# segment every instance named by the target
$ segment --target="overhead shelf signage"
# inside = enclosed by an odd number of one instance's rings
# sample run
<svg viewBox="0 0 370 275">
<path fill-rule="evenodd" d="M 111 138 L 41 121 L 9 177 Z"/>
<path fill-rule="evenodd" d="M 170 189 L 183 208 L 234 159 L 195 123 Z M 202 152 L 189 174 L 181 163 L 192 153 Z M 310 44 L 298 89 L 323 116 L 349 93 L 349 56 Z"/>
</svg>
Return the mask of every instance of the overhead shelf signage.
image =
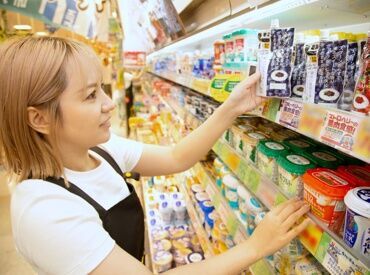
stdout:
<svg viewBox="0 0 370 275">
<path fill-rule="evenodd" d="M 103 42 L 108 41 L 108 35 L 110 3 L 106 0 L 97 1 L 81 0 L 78 1 L 74 0 L 2 0 L 0 3 L 0 9 L 4 9 L 20 13 L 34 18 L 56 27 L 63 27 L 91 39 L 96 39 Z"/>
</svg>

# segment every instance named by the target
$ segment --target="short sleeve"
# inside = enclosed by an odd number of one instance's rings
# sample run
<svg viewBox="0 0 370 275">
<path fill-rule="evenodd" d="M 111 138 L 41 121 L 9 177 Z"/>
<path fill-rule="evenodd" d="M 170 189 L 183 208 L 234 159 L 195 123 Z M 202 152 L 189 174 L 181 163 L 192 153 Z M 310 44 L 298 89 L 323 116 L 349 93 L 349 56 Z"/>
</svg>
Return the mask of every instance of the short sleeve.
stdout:
<svg viewBox="0 0 370 275">
<path fill-rule="evenodd" d="M 26 197 L 22 194 L 31 194 L 25 189 L 34 188 L 36 183 L 27 184 L 15 193 L 12 198 L 12 215 L 13 231 L 16 244 L 19 251 L 37 270 L 41 274 L 87 274 L 97 267 L 108 255 L 113 249 L 115 242 L 104 229 L 100 219 L 95 209 L 82 199 L 58 186 L 50 186 L 50 184 L 43 182 L 43 190 L 32 195 L 32 199 Z M 41 190 L 39 186 L 35 187 Z"/>
<path fill-rule="evenodd" d="M 107 150 L 107 151 L 115 160 L 119 165 L 123 172 L 127 172 L 131 171 L 136 166 L 140 159 L 143 151 L 143 144 L 139 142 L 124 138 L 118 136 L 112 133 L 111 134 L 110 140 L 102 145 L 103 148 Z"/>
</svg>

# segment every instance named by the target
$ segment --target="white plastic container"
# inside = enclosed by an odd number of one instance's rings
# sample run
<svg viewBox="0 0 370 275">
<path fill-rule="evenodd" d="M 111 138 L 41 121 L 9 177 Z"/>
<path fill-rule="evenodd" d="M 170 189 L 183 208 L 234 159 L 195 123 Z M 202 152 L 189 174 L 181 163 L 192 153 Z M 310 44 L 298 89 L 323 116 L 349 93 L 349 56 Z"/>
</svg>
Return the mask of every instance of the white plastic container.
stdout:
<svg viewBox="0 0 370 275">
<path fill-rule="evenodd" d="M 256 216 L 261 212 L 264 210 L 262 205 L 260 203 L 255 197 L 251 196 L 249 200 L 248 200 L 246 204 L 247 208 L 247 219 L 248 229 L 248 233 L 250 236 L 253 232 L 256 226 L 255 221 Z"/>
<path fill-rule="evenodd" d="M 184 201 L 180 200 L 173 202 L 173 207 L 175 219 L 178 221 L 185 221 L 187 217 L 187 210 Z"/>
<path fill-rule="evenodd" d="M 368 259 L 370 260 L 370 250 L 369 246 L 370 232 L 370 187 L 360 187 L 349 190 L 344 199 L 345 204 L 347 207 L 345 221 L 343 238 L 345 243 L 350 247 L 355 250 L 359 252 Z"/>
<path fill-rule="evenodd" d="M 240 185 L 237 187 L 238 201 L 239 211 L 240 211 L 242 219 L 245 221 L 247 221 L 247 215 L 248 211 L 247 207 L 247 203 L 250 199 L 251 195 L 247 189 L 244 186 Z"/>
<path fill-rule="evenodd" d="M 233 176 L 229 174 L 229 175 L 224 176 L 222 180 L 225 190 L 225 196 L 231 208 L 236 209 L 238 208 L 238 198 L 237 189 L 239 185 L 240 185 L 238 180 Z"/>
<path fill-rule="evenodd" d="M 159 211 L 161 215 L 162 219 L 164 223 L 170 223 L 172 222 L 173 214 L 173 210 L 172 206 L 169 202 L 165 201 L 163 201 L 159 206 Z"/>
</svg>

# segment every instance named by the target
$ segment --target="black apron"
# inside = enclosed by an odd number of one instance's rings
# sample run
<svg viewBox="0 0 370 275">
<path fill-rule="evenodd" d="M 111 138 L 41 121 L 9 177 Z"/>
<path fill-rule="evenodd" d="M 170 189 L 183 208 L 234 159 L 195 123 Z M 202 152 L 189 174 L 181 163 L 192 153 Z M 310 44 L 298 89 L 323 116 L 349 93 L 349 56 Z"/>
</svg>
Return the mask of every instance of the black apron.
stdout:
<svg viewBox="0 0 370 275">
<path fill-rule="evenodd" d="M 79 196 L 93 206 L 98 213 L 104 228 L 120 247 L 137 259 L 141 261 L 143 257 L 144 247 L 144 215 L 142 207 L 134 188 L 131 184 L 126 182 L 130 191 L 130 195 L 109 209 L 107 211 L 87 194 L 71 182 L 69 182 L 70 186 L 69 189 L 65 184 L 63 178 L 56 179 L 49 176 L 46 180 L 64 188 L 74 194 Z M 104 150 L 98 147 L 90 149 L 95 152 L 105 159 L 115 170 L 120 175 L 125 179 L 124 175 L 115 160 Z"/>
</svg>

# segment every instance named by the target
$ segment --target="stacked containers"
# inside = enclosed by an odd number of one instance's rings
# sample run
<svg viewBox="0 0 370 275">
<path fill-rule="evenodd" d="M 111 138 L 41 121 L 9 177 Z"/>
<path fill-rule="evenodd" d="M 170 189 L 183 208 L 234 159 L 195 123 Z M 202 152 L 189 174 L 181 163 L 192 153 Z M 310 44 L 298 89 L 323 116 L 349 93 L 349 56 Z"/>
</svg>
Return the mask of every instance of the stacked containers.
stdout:
<svg viewBox="0 0 370 275">
<path fill-rule="evenodd" d="M 312 151 L 315 147 L 315 145 L 310 143 L 306 140 L 300 139 L 288 139 L 283 142 L 284 145 L 288 146 L 290 150 L 297 153 L 301 153 L 305 151 Z"/>
<path fill-rule="evenodd" d="M 301 155 L 296 153 L 287 153 L 280 156 L 277 161 L 278 165 L 278 184 L 286 194 L 290 197 L 303 197 L 303 186 L 302 175 L 309 169 L 315 168 L 314 163 L 309 160 Z"/>
<path fill-rule="evenodd" d="M 278 175 L 277 172 L 277 159 L 280 155 L 288 152 L 288 148 L 284 145 L 280 143 L 270 140 L 263 140 L 258 143 L 257 150 L 257 167 L 267 176 L 272 179 L 273 182 L 277 182 Z"/>
<path fill-rule="evenodd" d="M 347 207 L 345 220 L 344 233 L 343 238 L 346 244 L 351 248 L 363 255 L 366 259 L 370 259 L 370 191 L 370 187 L 359 187 L 349 191 L 345 197 L 344 201 Z"/>
<path fill-rule="evenodd" d="M 341 174 L 341 176 L 350 181 L 353 186 L 355 187 L 359 187 L 366 186 L 370 187 L 370 171 L 368 170 L 364 167 L 356 165 L 351 165 L 347 166 L 343 166 L 339 167 L 337 171 Z"/>
<path fill-rule="evenodd" d="M 225 196 L 229 204 L 232 209 L 237 209 L 238 207 L 238 198 L 237 189 L 239 185 L 239 181 L 233 176 L 229 174 L 225 176 L 224 176 L 222 181 L 225 191 Z"/>
<path fill-rule="evenodd" d="M 343 164 L 343 159 L 340 158 L 333 153 L 329 152 L 325 150 L 317 149 L 314 150 L 310 152 L 302 152 L 303 156 L 304 156 L 312 161 L 319 167 L 321 167 L 331 169 L 335 169 L 339 166 Z"/>
<path fill-rule="evenodd" d="M 268 138 L 266 135 L 260 132 L 250 132 L 243 136 L 243 151 L 245 155 L 245 158 L 250 159 L 252 154 L 255 149 L 257 145 L 260 140 L 264 140 Z"/>
<path fill-rule="evenodd" d="M 310 169 L 303 175 L 304 189 L 304 198 L 311 206 L 311 212 L 330 228 L 335 232 L 339 232 L 343 221 L 345 212 L 344 197 L 351 187 L 350 183 L 338 173 L 329 169 L 323 168 Z"/>
</svg>

